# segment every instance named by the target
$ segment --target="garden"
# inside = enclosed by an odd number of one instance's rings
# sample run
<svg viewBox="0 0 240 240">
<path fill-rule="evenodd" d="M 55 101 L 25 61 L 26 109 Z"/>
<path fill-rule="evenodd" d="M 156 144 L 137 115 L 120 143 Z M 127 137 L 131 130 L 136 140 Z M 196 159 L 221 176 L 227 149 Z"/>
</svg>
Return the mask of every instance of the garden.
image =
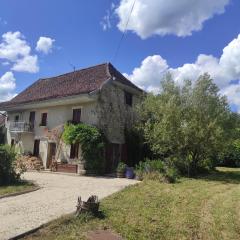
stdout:
<svg viewBox="0 0 240 240">
<path fill-rule="evenodd" d="M 116 169 L 117 177 L 137 178 L 139 183 L 102 200 L 100 204 L 100 214 L 96 215 L 89 213 L 65 216 L 48 224 L 39 230 L 23 238 L 27 240 L 47 239 L 86 239 L 90 231 L 109 230 L 115 232 L 125 239 L 199 239 L 203 240 L 226 239 L 240 239 L 239 205 L 240 201 L 240 118 L 237 113 L 232 112 L 225 97 L 221 95 L 218 88 L 208 74 L 203 74 L 195 82 L 185 81 L 180 85 L 175 83 L 169 74 L 161 81 L 161 91 L 158 95 L 150 94 L 145 95 L 141 104 L 138 108 L 139 120 L 135 127 L 127 132 L 126 141 L 131 161 L 120 161 Z M 81 143 L 87 170 L 100 174 L 103 172 L 104 166 L 103 152 L 105 141 L 104 137 L 100 130 L 95 127 L 79 124 L 66 126 L 62 138 L 67 144 Z M 5 173 L 3 184 L 13 183 L 19 180 L 19 174 L 14 171 L 12 165 L 13 161 L 9 161 L 0 167 L 1 172 L 5 165 L 10 170 Z M 15 159 L 11 149 L 1 148 L 5 150 L 0 152 L 1 156 L 7 152 L 7 159 Z"/>
<path fill-rule="evenodd" d="M 21 175 L 25 172 L 25 166 L 17 164 L 15 149 L 5 145 L 0 145 L 0 198 L 8 196 L 12 196 L 14 194 L 18 194 L 27 192 L 36 189 L 36 186 L 32 183 L 24 181 L 21 179 Z"/>
</svg>

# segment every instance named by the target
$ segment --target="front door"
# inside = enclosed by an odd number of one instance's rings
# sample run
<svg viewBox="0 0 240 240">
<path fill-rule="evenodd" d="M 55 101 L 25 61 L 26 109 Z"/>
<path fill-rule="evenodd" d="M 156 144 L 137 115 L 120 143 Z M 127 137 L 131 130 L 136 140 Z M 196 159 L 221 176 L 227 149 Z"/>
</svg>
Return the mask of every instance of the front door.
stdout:
<svg viewBox="0 0 240 240">
<path fill-rule="evenodd" d="M 56 143 L 49 143 L 48 146 L 48 153 L 47 164 L 46 166 L 47 168 L 51 168 L 53 160 L 56 154 Z"/>
<path fill-rule="evenodd" d="M 114 172 L 117 167 L 118 164 L 121 159 L 120 144 L 108 143 L 110 144 L 107 144 L 105 152 L 105 158 L 106 162 L 105 169 L 106 173 L 110 173 Z"/>
</svg>

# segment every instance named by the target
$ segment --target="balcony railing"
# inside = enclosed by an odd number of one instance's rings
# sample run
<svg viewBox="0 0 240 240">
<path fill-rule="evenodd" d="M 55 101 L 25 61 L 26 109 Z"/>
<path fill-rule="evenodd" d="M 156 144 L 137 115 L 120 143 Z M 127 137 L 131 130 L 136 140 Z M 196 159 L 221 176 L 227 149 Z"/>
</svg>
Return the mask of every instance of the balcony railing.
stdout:
<svg viewBox="0 0 240 240">
<path fill-rule="evenodd" d="M 10 122 L 10 131 L 13 132 L 17 132 L 21 133 L 26 132 L 33 132 L 34 127 L 33 126 L 32 124 L 25 122 Z"/>
</svg>

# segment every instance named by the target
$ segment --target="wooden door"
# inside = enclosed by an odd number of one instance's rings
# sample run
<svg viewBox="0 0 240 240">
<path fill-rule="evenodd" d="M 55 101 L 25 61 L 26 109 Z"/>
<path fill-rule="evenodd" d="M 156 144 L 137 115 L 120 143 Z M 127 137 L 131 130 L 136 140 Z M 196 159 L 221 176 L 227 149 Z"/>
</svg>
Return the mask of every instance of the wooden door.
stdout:
<svg viewBox="0 0 240 240">
<path fill-rule="evenodd" d="M 116 169 L 118 164 L 121 159 L 120 144 L 108 143 L 105 150 L 105 158 L 106 162 L 105 169 L 106 173 L 113 173 Z"/>
<path fill-rule="evenodd" d="M 33 154 L 34 156 L 39 157 L 39 152 L 40 140 L 38 139 L 37 138 L 34 142 L 34 147 Z"/>
<path fill-rule="evenodd" d="M 56 143 L 49 143 L 48 146 L 48 155 L 46 167 L 49 168 L 51 168 L 53 160 L 54 156 L 55 158 L 56 152 Z"/>
</svg>

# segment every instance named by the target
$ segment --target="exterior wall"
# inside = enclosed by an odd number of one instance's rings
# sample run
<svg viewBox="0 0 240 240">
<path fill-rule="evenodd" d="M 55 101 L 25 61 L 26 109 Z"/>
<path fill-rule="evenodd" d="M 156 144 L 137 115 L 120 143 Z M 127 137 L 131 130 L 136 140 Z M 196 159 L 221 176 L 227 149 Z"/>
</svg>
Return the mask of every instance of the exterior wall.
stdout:
<svg viewBox="0 0 240 240">
<path fill-rule="evenodd" d="M 39 154 L 43 162 L 45 168 L 47 164 L 49 143 L 50 139 L 49 140 L 45 134 L 57 127 L 63 125 L 72 119 L 73 111 L 74 108 L 81 108 L 81 121 L 88 124 L 95 125 L 102 129 L 110 144 L 109 153 L 110 158 L 109 163 L 115 165 L 108 171 L 112 171 L 122 156 L 120 152 L 124 149 L 125 137 L 125 129 L 133 126 L 137 117 L 135 110 L 136 105 L 140 102 L 140 98 L 141 92 L 138 91 L 112 81 L 111 81 L 104 85 L 103 85 L 100 91 L 96 93 L 97 99 L 98 100 L 87 103 L 80 103 L 65 105 L 61 105 L 45 108 L 31 109 L 19 112 L 16 111 L 8 112 L 8 120 L 6 125 L 8 129 L 7 134 L 7 140 L 8 144 L 11 144 L 11 139 L 15 139 L 21 153 L 33 153 L 34 141 L 36 139 L 40 139 Z M 9 122 L 13 122 L 16 115 L 19 115 L 19 122 L 29 122 L 29 116 L 31 111 L 35 111 L 35 118 L 34 133 L 21 133 L 15 134 L 9 131 Z M 62 162 L 68 162 L 74 164 L 78 163 L 80 161 L 75 159 L 70 159 L 70 146 L 61 141 L 57 143 L 56 155 L 55 156 L 57 161 Z M 127 105 L 125 102 L 125 91 L 132 94 L 132 106 Z M 42 113 L 47 113 L 47 126 L 40 126 Z M 81 160 L 81 147 L 79 150 L 79 157 Z"/>
<path fill-rule="evenodd" d="M 133 127 L 137 119 L 136 107 L 140 102 L 142 93 L 127 87 L 120 84 L 115 83 L 112 81 L 102 87 L 99 97 L 97 110 L 98 112 L 98 127 L 102 129 L 108 141 L 105 150 L 105 172 L 110 173 L 114 172 L 120 160 L 127 162 L 127 147 L 125 143 L 125 130 Z M 132 106 L 127 105 L 125 101 L 125 92 L 132 93 Z"/>
<path fill-rule="evenodd" d="M 95 101 L 90 103 L 79 103 L 71 105 L 59 106 L 52 107 L 39 109 L 30 109 L 26 111 L 18 112 L 8 112 L 7 133 L 7 143 L 11 145 L 11 140 L 14 139 L 18 149 L 20 153 L 33 153 L 34 143 L 34 139 L 40 139 L 39 154 L 43 162 L 43 165 L 46 167 L 48 152 L 48 140 L 46 137 L 46 132 L 53 129 L 58 126 L 63 125 L 68 122 L 72 120 L 72 113 L 74 108 L 81 108 L 81 121 L 93 125 L 97 125 L 98 117 L 97 119 L 96 105 Z M 29 116 L 31 111 L 35 111 L 35 118 L 34 133 L 18 133 L 18 134 L 10 132 L 9 127 L 9 123 L 14 121 L 16 115 L 19 115 L 19 122 L 29 122 Z M 57 150 L 56 157 L 57 155 L 57 161 L 70 162 L 74 163 L 74 160 L 70 160 L 70 147 L 62 142 Z M 47 120 L 47 127 L 40 126 L 41 120 L 41 114 L 46 112 L 48 113 Z"/>
<path fill-rule="evenodd" d="M 135 123 L 137 118 L 136 109 L 137 104 L 140 102 L 140 93 L 136 94 L 136 92 L 132 92 L 128 89 L 113 83 L 104 85 L 99 96 L 98 104 L 97 108 L 98 116 L 98 125 L 104 132 L 109 142 L 114 143 L 121 144 L 125 144 L 125 128 L 131 128 Z M 125 102 L 125 90 L 133 95 L 132 102 L 132 106 L 127 105 Z"/>
</svg>

